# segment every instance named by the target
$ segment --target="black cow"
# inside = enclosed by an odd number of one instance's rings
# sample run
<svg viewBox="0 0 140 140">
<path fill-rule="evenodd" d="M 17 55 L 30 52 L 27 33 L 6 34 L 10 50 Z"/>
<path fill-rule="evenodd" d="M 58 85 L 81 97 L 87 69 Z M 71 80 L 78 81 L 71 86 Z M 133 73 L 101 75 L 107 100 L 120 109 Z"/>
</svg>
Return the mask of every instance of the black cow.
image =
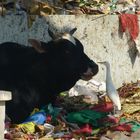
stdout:
<svg viewBox="0 0 140 140">
<path fill-rule="evenodd" d="M 33 39 L 28 39 L 32 47 L 23 46 L 23 45 L 11 42 L 8 42 L 0 44 L 0 90 L 5 90 L 12 91 L 12 100 L 6 103 L 6 111 L 7 115 L 11 118 L 14 123 L 19 123 L 25 120 L 25 119 L 35 107 L 41 107 L 49 103 L 54 101 L 56 96 L 61 92 L 70 89 L 75 84 L 77 80 L 81 79 L 88 80 L 92 78 L 98 71 L 98 65 L 88 58 L 88 57 L 83 51 L 83 46 L 78 39 L 74 38 L 72 34 L 75 30 L 75 29 L 68 33 L 64 33 L 62 36 L 47 43 L 38 41 Z M 54 37 L 54 35 L 50 32 L 51 36 Z"/>
</svg>

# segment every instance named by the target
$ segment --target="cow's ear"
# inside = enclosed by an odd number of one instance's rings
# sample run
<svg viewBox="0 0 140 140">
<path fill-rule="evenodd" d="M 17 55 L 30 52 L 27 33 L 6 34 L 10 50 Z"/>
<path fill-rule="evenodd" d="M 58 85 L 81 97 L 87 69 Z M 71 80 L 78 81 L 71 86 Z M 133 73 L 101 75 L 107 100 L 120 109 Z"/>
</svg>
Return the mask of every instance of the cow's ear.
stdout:
<svg viewBox="0 0 140 140">
<path fill-rule="evenodd" d="M 39 40 L 33 39 L 28 39 L 28 41 L 31 45 L 37 52 L 42 53 L 46 52 L 44 48 L 41 46 L 41 42 Z"/>
</svg>

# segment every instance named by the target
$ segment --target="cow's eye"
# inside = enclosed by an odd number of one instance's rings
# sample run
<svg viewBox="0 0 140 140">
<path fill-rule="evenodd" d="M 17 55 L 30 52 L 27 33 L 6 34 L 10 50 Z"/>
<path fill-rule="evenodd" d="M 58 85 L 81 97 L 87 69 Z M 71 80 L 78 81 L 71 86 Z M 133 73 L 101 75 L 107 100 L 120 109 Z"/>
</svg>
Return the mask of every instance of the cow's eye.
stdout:
<svg viewBox="0 0 140 140">
<path fill-rule="evenodd" d="M 65 52 L 66 54 L 70 54 L 70 51 L 66 50 Z"/>
</svg>

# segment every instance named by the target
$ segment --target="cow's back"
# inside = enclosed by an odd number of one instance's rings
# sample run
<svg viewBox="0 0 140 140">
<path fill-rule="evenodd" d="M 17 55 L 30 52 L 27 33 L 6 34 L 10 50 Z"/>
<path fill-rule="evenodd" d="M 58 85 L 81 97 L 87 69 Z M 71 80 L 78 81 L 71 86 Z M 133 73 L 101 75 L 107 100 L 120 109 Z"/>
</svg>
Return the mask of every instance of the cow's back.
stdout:
<svg viewBox="0 0 140 140">
<path fill-rule="evenodd" d="M 0 44 L 0 88 L 3 89 L 1 88 L 5 89 L 5 86 L 8 90 L 8 86 L 10 89 L 12 85 L 15 85 L 16 87 L 16 83 L 19 84 L 19 82 L 24 82 L 21 80 L 25 79 L 26 75 L 30 69 L 37 58 L 37 54 L 38 55 L 34 50 L 34 49 L 29 47 L 23 46 L 19 44 L 11 42 L 8 42 Z"/>
</svg>

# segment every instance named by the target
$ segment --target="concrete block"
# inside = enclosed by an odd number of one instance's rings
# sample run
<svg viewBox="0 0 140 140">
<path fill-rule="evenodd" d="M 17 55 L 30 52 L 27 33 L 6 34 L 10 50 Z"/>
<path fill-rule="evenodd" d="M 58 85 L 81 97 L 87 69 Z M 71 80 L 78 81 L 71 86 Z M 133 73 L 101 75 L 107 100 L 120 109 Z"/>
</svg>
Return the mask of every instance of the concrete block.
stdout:
<svg viewBox="0 0 140 140">
<path fill-rule="evenodd" d="M 0 91 L 0 140 L 4 140 L 4 136 L 5 122 L 5 102 L 9 100 L 11 100 L 12 96 L 11 97 L 11 92 L 5 91 Z"/>
</svg>

